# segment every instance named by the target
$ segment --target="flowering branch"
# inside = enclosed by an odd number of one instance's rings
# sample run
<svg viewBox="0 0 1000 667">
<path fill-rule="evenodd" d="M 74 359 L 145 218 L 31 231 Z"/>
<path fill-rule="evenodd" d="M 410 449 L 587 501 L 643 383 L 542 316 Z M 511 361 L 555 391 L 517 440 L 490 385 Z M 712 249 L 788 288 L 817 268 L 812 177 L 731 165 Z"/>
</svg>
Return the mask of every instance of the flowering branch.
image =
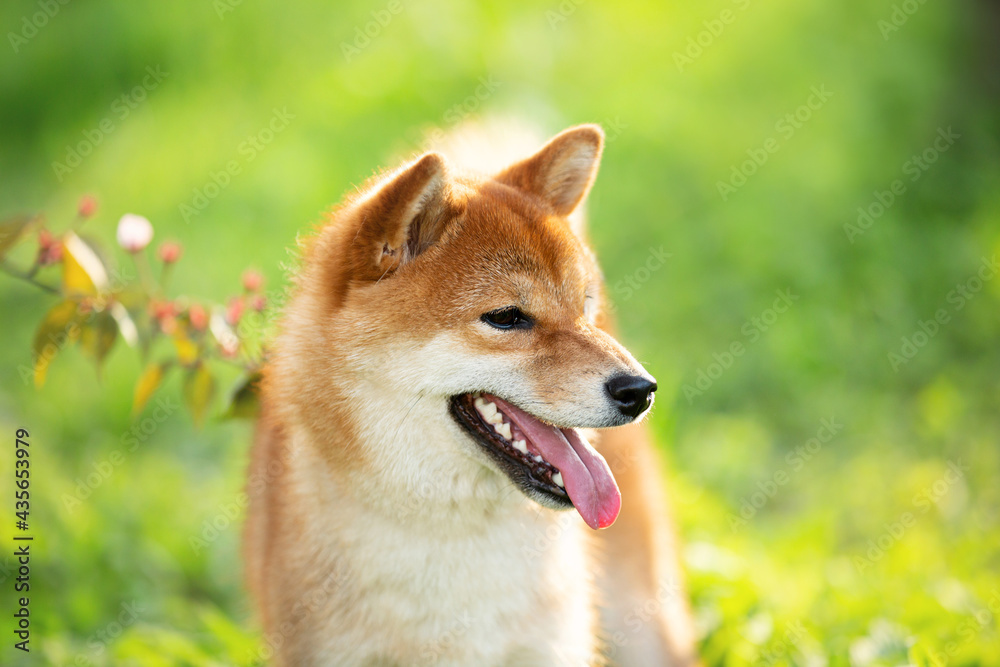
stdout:
<svg viewBox="0 0 1000 667">
<path fill-rule="evenodd" d="M 158 281 L 146 253 L 154 235 L 153 225 L 144 217 L 128 213 L 119 220 L 116 235 L 119 246 L 131 255 L 134 274 L 128 269 L 109 271 L 94 241 L 82 238 L 77 232 L 97 211 L 97 201 L 88 195 L 80 200 L 76 217 L 67 230 L 57 234 L 49 230 L 42 218 L 22 216 L 0 223 L 0 270 L 59 298 L 42 319 L 33 341 L 33 367 L 21 376 L 43 386 L 49 365 L 60 350 L 74 342 L 100 366 L 119 340 L 138 350 L 148 362 L 136 385 L 133 400 L 134 415 L 142 410 L 169 372 L 178 367 L 184 374 L 183 396 L 197 423 L 201 423 L 215 397 L 217 381 L 209 362 L 220 362 L 240 368 L 242 376 L 232 394 L 227 415 L 246 416 L 256 412 L 256 388 L 264 353 L 252 353 L 251 338 L 261 338 L 261 327 L 240 326 L 249 311 L 264 319 L 268 303 L 262 292 L 263 277 L 250 269 L 243 274 L 243 294 L 230 298 L 225 306 L 185 297 L 168 298 L 167 283 L 184 251 L 179 242 L 164 242 L 155 252 L 160 268 Z M 37 247 L 27 270 L 14 267 L 8 257 L 34 235 Z M 61 271 L 57 287 L 35 276 Z"/>
</svg>

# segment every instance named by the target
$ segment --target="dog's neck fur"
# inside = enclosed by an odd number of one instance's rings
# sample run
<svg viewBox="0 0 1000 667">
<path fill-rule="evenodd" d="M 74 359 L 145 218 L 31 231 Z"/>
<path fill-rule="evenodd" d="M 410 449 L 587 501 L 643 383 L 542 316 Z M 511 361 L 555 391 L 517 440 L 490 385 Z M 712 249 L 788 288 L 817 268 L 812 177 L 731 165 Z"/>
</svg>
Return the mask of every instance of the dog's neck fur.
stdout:
<svg viewBox="0 0 1000 667">
<path fill-rule="evenodd" d="M 302 514 L 291 519 L 300 525 L 297 535 L 303 553 L 331 555 L 318 563 L 321 582 L 333 578 L 338 592 L 323 602 L 324 613 L 312 614 L 303 623 L 302 632 L 314 635 L 302 645 L 312 645 L 318 665 L 333 655 L 339 665 L 366 664 L 373 659 L 385 660 L 384 664 L 471 665 L 588 665 L 594 661 L 596 625 L 592 598 L 591 564 L 586 562 L 585 529 L 577 513 L 558 513 L 538 507 L 508 486 L 504 494 L 493 494 L 491 487 L 502 487 L 485 478 L 479 488 L 450 501 L 436 492 L 408 503 L 391 489 L 381 489 L 385 502 L 371 502 L 369 491 L 351 493 L 337 478 L 306 429 L 292 425 L 288 435 L 289 457 L 284 486 L 299 501 L 288 504 Z M 381 636 L 377 629 L 389 626 L 407 630 L 394 638 L 391 655 L 384 641 L 368 646 L 363 638 Z"/>
</svg>

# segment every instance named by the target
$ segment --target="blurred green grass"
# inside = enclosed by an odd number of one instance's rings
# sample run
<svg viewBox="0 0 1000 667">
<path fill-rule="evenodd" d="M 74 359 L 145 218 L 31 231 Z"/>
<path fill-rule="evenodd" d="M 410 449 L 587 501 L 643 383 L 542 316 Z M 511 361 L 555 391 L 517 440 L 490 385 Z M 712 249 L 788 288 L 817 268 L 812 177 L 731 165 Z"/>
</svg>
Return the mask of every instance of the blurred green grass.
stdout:
<svg viewBox="0 0 1000 667">
<path fill-rule="evenodd" d="M 152 219 L 159 239 L 179 239 L 186 247 L 174 290 L 219 299 L 235 291 L 244 266 L 257 266 L 280 292 L 295 235 L 377 167 L 417 149 L 427 128 L 448 127 L 484 77 L 499 83 L 476 112 L 527 117 L 554 130 L 575 122 L 603 122 L 611 139 L 590 205 L 591 227 L 627 342 L 661 382 L 652 422 L 669 465 L 670 492 L 686 544 L 685 562 L 708 665 L 1000 665 L 1000 455 L 999 451 L 1000 281 L 990 280 L 960 309 L 947 296 L 1000 250 L 995 3 L 904 3 L 918 10 L 885 38 L 879 28 L 902 3 L 739 2 L 499 3 L 408 2 L 350 59 L 343 50 L 386 4 L 292 2 L 276 5 L 246 0 L 220 16 L 215 4 L 79 2 L 62 6 L 27 43 L 0 47 L 0 215 L 43 210 L 53 221 L 68 220 L 81 193 L 97 193 L 102 208 L 88 230 L 111 247 L 117 217 L 135 211 Z M 239 576 L 239 523 L 226 518 L 241 489 L 249 432 L 247 424 L 215 423 L 198 432 L 178 408 L 71 512 L 63 499 L 123 442 L 138 362 L 128 350 L 115 350 L 100 380 L 74 349 L 58 357 L 41 392 L 23 383 L 18 374 L 47 303 L 25 286 L 0 278 L 0 297 L 8 316 L 1 354 L 0 424 L 30 429 L 34 448 L 34 646 L 48 665 L 253 664 L 259 642 Z M 853 244 L 843 229 L 898 178 L 907 189 Z M 952 315 L 911 360 L 893 371 L 889 358 L 941 307 Z M 61 181 L 52 166 L 107 117 L 115 128 Z M 717 187 L 771 136 L 780 147 L 724 202 Z M 188 223 L 180 212 L 233 159 L 242 171 Z M 912 182 L 905 165 L 949 126 L 961 137 Z M 814 85 L 833 93 L 790 137 L 780 135 L 775 124 L 806 102 Z M 240 144 L 266 127 L 276 108 L 295 117 L 251 160 Z M 149 66 L 168 73 L 124 119 L 114 101 L 141 84 Z M 3 31 L 18 34 L 40 5 L 18 0 L 0 7 Z M 706 375 L 735 341 L 745 346 L 699 396 L 685 391 Z M 779 289 L 799 297 L 762 330 L 751 318 L 765 318 Z M 799 452 L 831 417 L 844 426 L 830 440 Z M 689 48 L 689 39 L 703 41 L 702 53 L 678 70 L 674 55 Z M 213 521 L 223 526 L 204 549 L 191 545 Z M 655 271 L 643 271 L 652 248 L 672 255 Z M 4 640 L 0 663 L 30 664 Z M 725 9 L 734 17 L 716 36 L 706 32 Z M 11 586 L 10 555 L 0 559 L 2 586 Z M 3 488 L 9 489 L 11 457 L 0 457 Z M 969 468 L 949 482 L 949 462 Z"/>
</svg>

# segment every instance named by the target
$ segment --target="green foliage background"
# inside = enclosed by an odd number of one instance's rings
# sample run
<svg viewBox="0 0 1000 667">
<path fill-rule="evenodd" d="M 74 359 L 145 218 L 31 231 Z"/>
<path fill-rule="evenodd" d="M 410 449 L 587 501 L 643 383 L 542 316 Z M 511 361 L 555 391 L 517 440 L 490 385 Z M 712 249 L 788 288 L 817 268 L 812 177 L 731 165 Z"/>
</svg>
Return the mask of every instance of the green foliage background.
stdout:
<svg viewBox="0 0 1000 667">
<path fill-rule="evenodd" d="M 627 342 L 661 381 L 653 423 L 665 457 L 705 659 L 709 665 L 1000 665 L 1000 447 L 999 280 L 991 279 L 958 309 L 948 295 L 1000 251 L 997 42 L 998 5 L 986 2 L 801 1 L 466 3 L 402 0 L 400 13 L 358 2 L 69 2 L 25 43 L 10 43 L 44 3 L 10 0 L 0 10 L 0 216 L 43 210 L 54 225 L 71 217 L 80 194 L 97 193 L 102 208 L 86 229 L 111 249 L 118 216 L 138 212 L 186 248 L 173 285 L 175 291 L 220 299 L 236 291 L 245 265 L 263 270 L 276 297 L 285 281 L 286 247 L 344 193 L 390 159 L 416 151 L 427 128 L 451 126 L 468 109 L 530 118 L 554 131 L 576 122 L 604 122 L 611 139 L 590 205 L 592 230 Z M 247 423 L 212 423 L 198 432 L 178 403 L 177 382 L 159 392 L 175 406 L 160 424 L 147 409 L 135 449 L 77 506 L 63 501 L 116 450 L 130 449 L 130 397 L 141 363 L 130 349 L 117 348 L 99 377 L 75 349 L 60 355 L 41 391 L 22 381 L 34 328 L 52 301 L 25 285 L 0 276 L 4 322 L 0 422 L 11 448 L 16 427 L 30 429 L 33 455 L 33 652 L 27 661 L 4 629 L 0 664 L 250 665 L 258 638 L 240 578 L 238 519 L 223 520 L 239 497 L 250 431 Z M 241 173 L 187 223 L 180 212 L 229 160 L 240 160 Z M 717 187 L 771 136 L 780 147 L 725 201 Z M 853 243 L 844 229 L 898 178 L 907 188 Z M 68 175 L 52 167 L 107 117 L 114 127 Z M 890 359 L 941 308 L 951 316 L 913 357 L 893 368 Z M 295 117 L 253 160 L 239 146 L 266 126 L 276 108 Z M 833 94 L 788 138 L 775 125 L 806 102 L 814 85 Z M 114 101 L 141 83 L 149 66 L 169 74 L 123 119 Z M 905 165 L 949 128 L 961 136 L 914 180 Z M 779 290 L 790 290 L 799 300 L 749 340 Z M 392 17 L 356 54 L 344 51 L 373 18 L 372 10 Z M 794 459 L 830 417 L 844 425 L 831 440 Z M 4 546 L 2 614 L 10 623 L 12 550 Z M 0 456 L 4 511 L 12 501 L 12 455 Z M 672 256 L 652 273 L 641 268 L 660 246 Z M 467 101 L 485 79 L 497 89 L 475 104 Z M 0 538 L 9 546 L 14 520 L 5 513 Z M 746 350 L 718 373 L 733 342 Z M 700 371 L 719 376 L 695 396 Z M 960 477 L 947 475 L 950 463 L 966 468 Z"/>
</svg>

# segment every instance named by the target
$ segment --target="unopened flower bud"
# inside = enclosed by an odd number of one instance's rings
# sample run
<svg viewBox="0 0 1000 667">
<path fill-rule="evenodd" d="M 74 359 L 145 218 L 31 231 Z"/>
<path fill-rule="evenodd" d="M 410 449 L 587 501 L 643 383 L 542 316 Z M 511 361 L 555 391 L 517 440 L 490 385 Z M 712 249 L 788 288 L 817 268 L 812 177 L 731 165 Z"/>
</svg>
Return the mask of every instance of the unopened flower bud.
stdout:
<svg viewBox="0 0 1000 667">
<path fill-rule="evenodd" d="M 97 209 L 98 203 L 95 197 L 91 195 L 85 195 L 78 201 L 78 215 L 82 218 L 88 218 L 94 215 Z"/>
<path fill-rule="evenodd" d="M 203 331 L 207 328 L 209 321 L 208 315 L 206 311 L 201 305 L 193 304 L 189 309 L 188 316 L 191 326 L 198 331 Z"/>
<path fill-rule="evenodd" d="M 264 280 L 262 275 L 258 272 L 254 270 L 248 270 L 243 273 L 242 280 L 244 289 L 250 292 L 257 292 L 263 285 Z"/>
<path fill-rule="evenodd" d="M 241 318 L 244 310 L 244 303 L 242 298 L 234 297 L 228 303 L 226 311 L 226 321 L 231 326 L 236 326 Z"/>
<path fill-rule="evenodd" d="M 172 264 L 178 261 L 182 254 L 182 246 L 176 242 L 165 242 L 158 248 L 158 257 L 166 264 Z"/>
</svg>

